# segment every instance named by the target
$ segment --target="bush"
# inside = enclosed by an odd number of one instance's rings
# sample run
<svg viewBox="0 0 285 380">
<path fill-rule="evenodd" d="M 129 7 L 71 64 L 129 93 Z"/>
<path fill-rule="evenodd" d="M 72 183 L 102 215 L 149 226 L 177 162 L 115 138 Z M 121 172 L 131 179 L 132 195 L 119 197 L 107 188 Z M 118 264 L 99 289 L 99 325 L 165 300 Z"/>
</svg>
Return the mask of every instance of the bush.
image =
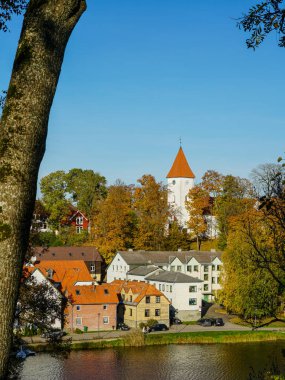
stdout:
<svg viewBox="0 0 285 380">
<path fill-rule="evenodd" d="M 83 331 L 78 328 L 76 328 L 74 332 L 77 334 L 83 334 Z"/>
<path fill-rule="evenodd" d="M 124 339 L 125 346 L 136 346 L 134 347 L 144 346 L 145 342 L 145 337 L 141 330 L 137 329 L 134 329 L 126 335 L 125 335 L 123 339 Z"/>
<path fill-rule="evenodd" d="M 142 322 L 140 322 L 139 324 L 139 328 L 142 330 L 145 326 L 146 328 L 146 324 Z"/>
<path fill-rule="evenodd" d="M 147 326 L 150 328 L 157 324 L 158 322 L 158 321 L 154 319 L 151 319 L 147 321 Z"/>
</svg>

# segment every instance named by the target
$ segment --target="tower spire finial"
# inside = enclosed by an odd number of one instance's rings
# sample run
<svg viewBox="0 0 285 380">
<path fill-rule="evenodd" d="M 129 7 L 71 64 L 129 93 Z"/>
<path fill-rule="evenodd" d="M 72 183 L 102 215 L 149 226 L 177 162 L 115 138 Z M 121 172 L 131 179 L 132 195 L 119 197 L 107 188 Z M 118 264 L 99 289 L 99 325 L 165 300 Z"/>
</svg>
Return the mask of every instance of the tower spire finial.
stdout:
<svg viewBox="0 0 285 380">
<path fill-rule="evenodd" d="M 179 141 L 180 147 L 182 146 L 182 142 L 181 137 L 180 135 Z"/>
</svg>

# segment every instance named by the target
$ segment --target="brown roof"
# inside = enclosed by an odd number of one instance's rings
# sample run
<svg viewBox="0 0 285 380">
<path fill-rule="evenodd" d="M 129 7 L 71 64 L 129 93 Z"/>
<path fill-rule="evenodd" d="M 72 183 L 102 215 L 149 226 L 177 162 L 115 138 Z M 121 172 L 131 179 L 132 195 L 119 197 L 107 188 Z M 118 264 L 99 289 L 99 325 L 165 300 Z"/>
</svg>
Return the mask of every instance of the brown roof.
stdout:
<svg viewBox="0 0 285 380">
<path fill-rule="evenodd" d="M 167 178 L 195 178 L 195 176 L 190 167 L 188 163 L 184 153 L 182 149 L 182 147 L 181 146 L 172 166 L 167 176 Z"/>
<path fill-rule="evenodd" d="M 103 261 L 103 260 L 97 249 L 94 247 L 87 247 L 84 246 L 80 247 L 51 247 L 47 248 L 41 247 L 34 247 L 34 253 L 38 261 L 45 260 L 72 260 L 95 261 Z"/>
</svg>

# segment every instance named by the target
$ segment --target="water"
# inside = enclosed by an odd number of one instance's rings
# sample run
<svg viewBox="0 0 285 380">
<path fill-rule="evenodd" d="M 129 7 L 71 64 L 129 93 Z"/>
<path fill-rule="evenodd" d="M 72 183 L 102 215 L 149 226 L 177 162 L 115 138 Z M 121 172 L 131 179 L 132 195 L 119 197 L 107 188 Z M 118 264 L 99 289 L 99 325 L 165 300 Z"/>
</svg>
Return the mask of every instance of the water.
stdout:
<svg viewBox="0 0 285 380">
<path fill-rule="evenodd" d="M 74 380 L 87 380 L 91 379 L 102 380 L 168 380 L 173 379 L 186 380 L 239 380 L 248 379 L 251 366 L 255 371 L 262 370 L 273 362 L 277 362 L 280 370 L 285 371 L 285 361 L 282 351 L 285 347 L 285 343 L 277 342 L 265 342 L 263 343 L 229 344 L 211 345 L 179 345 L 157 346 L 138 348 L 93 350 L 72 352 L 67 359 L 53 357 L 48 354 L 39 354 L 24 361 L 20 374 L 20 379 L 31 380 L 35 379 L 46 380 L 59 380 L 63 379 Z"/>
</svg>

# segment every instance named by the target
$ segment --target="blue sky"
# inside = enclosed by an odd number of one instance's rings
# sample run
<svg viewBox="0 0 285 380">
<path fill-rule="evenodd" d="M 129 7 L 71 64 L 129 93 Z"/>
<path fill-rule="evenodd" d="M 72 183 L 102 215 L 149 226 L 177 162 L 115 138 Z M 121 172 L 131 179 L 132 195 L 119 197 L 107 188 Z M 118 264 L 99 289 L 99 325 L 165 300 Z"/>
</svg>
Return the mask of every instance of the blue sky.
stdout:
<svg viewBox="0 0 285 380">
<path fill-rule="evenodd" d="M 223 173 L 248 177 L 251 170 L 260 163 L 273 162 L 285 151 L 285 120 L 283 67 L 285 50 L 277 46 L 277 35 L 272 35 L 257 51 L 248 50 L 245 44 L 246 34 L 238 29 L 235 21 L 254 1 L 205 0 L 201 1 L 177 0 L 88 0 L 88 9 L 74 31 L 68 46 L 56 95 L 51 113 L 46 153 L 40 169 L 40 177 L 56 170 L 68 170 L 75 167 L 98 171 L 107 178 L 109 185 L 119 178 L 128 183 L 133 183 L 145 173 L 151 173 L 159 180 L 164 180 L 178 150 L 180 136 L 185 154 L 198 180 L 207 169 L 214 169 Z M 10 25 L 12 32 L 0 35 L 1 56 L 0 89 L 7 87 L 21 25 L 21 18 L 16 18 Z"/>
</svg>

